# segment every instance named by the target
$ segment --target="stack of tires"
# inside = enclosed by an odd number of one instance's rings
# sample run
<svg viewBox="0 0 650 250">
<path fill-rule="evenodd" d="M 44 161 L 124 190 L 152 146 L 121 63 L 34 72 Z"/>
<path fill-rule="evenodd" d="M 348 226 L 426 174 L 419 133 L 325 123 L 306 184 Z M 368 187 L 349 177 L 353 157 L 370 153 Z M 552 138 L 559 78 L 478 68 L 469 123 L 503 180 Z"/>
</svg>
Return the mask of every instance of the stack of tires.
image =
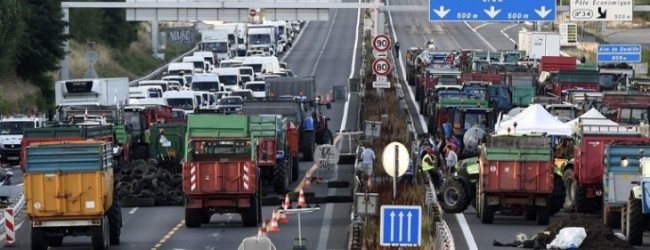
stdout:
<svg viewBox="0 0 650 250">
<path fill-rule="evenodd" d="M 182 178 L 181 173 L 171 173 L 169 170 L 161 168 L 142 160 L 137 160 L 122 166 L 118 167 L 115 175 L 117 195 L 122 198 L 121 202 L 123 207 L 170 206 L 183 205 Z"/>
</svg>

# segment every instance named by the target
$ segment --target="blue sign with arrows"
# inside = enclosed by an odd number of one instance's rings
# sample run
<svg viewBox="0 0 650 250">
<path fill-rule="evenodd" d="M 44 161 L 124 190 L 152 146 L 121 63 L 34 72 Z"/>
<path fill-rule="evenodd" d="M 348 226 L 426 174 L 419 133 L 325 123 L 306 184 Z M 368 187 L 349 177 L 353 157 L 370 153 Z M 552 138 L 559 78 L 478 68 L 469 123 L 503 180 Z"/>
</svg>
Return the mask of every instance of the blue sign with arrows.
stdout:
<svg viewBox="0 0 650 250">
<path fill-rule="evenodd" d="M 556 0 L 429 0 L 429 21 L 554 21 L 556 17 Z"/>
<path fill-rule="evenodd" d="M 385 205 L 381 206 L 380 225 L 380 246 L 421 246 L 421 226 L 422 210 L 421 206 Z"/>
<path fill-rule="evenodd" d="M 598 45 L 597 60 L 600 63 L 605 63 L 628 62 L 640 62 L 641 58 L 642 48 L 640 44 L 606 44 L 602 45 Z"/>
</svg>

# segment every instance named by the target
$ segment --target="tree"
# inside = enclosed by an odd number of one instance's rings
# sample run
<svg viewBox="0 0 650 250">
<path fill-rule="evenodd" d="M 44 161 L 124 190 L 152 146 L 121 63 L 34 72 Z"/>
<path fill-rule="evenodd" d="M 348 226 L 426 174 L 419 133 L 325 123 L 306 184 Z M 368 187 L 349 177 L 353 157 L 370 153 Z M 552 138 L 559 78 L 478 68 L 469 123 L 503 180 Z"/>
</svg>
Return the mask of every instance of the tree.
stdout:
<svg viewBox="0 0 650 250">
<path fill-rule="evenodd" d="M 24 13 L 24 6 L 20 0 L 5 0 L 0 6 L 0 76 L 11 76 L 15 75 L 15 66 L 17 58 L 17 52 L 20 44 L 27 39 L 27 34 L 22 16 Z"/>
<path fill-rule="evenodd" d="M 57 70 L 59 66 L 59 62 L 65 55 L 63 44 L 68 38 L 63 32 L 67 23 L 62 20 L 63 14 L 60 0 L 50 0 L 46 1 L 38 0 L 19 0 L 25 5 L 23 19 L 29 33 L 27 39 L 21 42 L 17 51 L 18 59 L 16 66 L 16 72 L 19 77 L 29 80 L 41 89 L 46 101 L 53 100 L 52 84 L 53 80 L 47 73 Z"/>
<path fill-rule="evenodd" d="M 126 10 L 122 9 L 107 9 L 104 14 L 102 32 L 103 36 L 103 40 L 112 47 L 122 49 L 127 48 L 132 42 L 137 40 L 137 25 L 130 23 L 126 20 Z"/>
</svg>

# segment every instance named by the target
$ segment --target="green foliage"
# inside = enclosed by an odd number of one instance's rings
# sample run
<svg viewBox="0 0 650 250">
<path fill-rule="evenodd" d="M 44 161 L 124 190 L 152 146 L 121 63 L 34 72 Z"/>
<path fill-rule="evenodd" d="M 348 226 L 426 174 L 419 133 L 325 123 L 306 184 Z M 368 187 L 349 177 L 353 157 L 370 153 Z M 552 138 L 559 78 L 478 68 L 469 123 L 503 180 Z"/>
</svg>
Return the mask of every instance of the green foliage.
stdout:
<svg viewBox="0 0 650 250">
<path fill-rule="evenodd" d="M 137 40 L 137 32 L 138 22 L 130 22 L 126 21 L 126 11 L 123 9 L 72 9 L 70 15 L 70 31 L 71 37 L 81 42 L 91 41 L 98 42 L 104 42 L 113 48 L 126 49 L 133 42 Z M 97 2 L 92 0 L 85 0 L 85 2 Z M 115 2 L 110 0 L 101 0 L 105 2 Z"/>
<path fill-rule="evenodd" d="M 0 3 L 0 76 L 14 75 L 15 69 L 15 62 L 17 58 L 17 52 L 22 41 L 27 40 L 26 26 L 22 17 L 25 11 L 25 6 L 21 0 L 4 0 L 2 5 Z"/>
<path fill-rule="evenodd" d="M 60 7 L 60 1 L 22 0 L 23 8 L 23 15 L 24 24 L 28 27 L 27 32 L 28 39 L 20 40 L 15 41 L 19 44 L 17 52 L 16 74 L 23 79 L 28 80 L 41 88 L 43 94 L 46 100 L 53 100 L 53 93 L 51 87 L 53 79 L 47 73 L 57 70 L 59 62 L 64 56 L 63 42 L 68 38 L 63 33 L 66 24 L 62 19 L 63 13 Z"/>
<path fill-rule="evenodd" d="M 191 46 L 187 45 L 181 45 L 170 42 L 168 42 L 164 50 L 164 57 L 166 61 L 169 61 L 182 54 L 190 50 L 191 50 Z"/>
</svg>

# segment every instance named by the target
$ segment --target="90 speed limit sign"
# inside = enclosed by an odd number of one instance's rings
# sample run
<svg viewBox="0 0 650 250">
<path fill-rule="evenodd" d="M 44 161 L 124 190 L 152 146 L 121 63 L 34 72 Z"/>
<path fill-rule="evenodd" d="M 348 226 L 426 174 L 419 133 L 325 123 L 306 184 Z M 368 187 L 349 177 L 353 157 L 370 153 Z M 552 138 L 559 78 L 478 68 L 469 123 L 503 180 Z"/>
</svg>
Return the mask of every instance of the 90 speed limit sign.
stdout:
<svg viewBox="0 0 650 250">
<path fill-rule="evenodd" d="M 374 74 L 378 75 L 379 76 L 387 76 L 391 70 L 391 66 L 392 67 L 390 63 L 387 59 L 383 58 L 378 58 L 373 62 L 372 67 Z"/>
<path fill-rule="evenodd" d="M 375 50 L 379 52 L 385 52 L 389 50 L 391 46 L 391 42 L 390 38 L 386 35 L 382 34 L 375 36 L 372 43 Z"/>
</svg>

